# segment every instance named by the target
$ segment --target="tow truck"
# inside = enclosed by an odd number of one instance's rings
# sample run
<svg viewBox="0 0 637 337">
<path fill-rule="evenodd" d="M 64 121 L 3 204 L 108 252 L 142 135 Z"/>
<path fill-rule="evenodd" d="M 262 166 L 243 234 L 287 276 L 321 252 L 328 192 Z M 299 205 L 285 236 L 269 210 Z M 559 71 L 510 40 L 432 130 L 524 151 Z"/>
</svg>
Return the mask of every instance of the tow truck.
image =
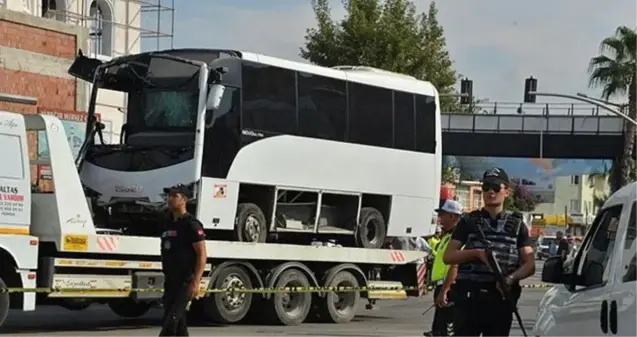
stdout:
<svg viewBox="0 0 637 337">
<path fill-rule="evenodd" d="M 39 305 L 59 305 L 71 310 L 81 310 L 95 303 L 105 303 L 118 315 L 124 317 L 139 317 L 160 302 L 164 278 L 161 268 L 159 237 L 129 235 L 96 225 L 61 121 L 53 116 L 20 114 L 0 111 L 0 157 L 4 160 L 0 170 L 0 289 L 21 289 L 25 291 L 0 291 L 0 327 L 5 321 L 10 309 L 33 311 Z M 193 302 L 189 314 L 207 320 L 226 324 L 239 322 L 256 310 L 269 321 L 285 325 L 300 324 L 310 316 L 334 323 L 348 322 L 355 316 L 360 298 L 367 298 L 371 305 L 377 299 L 419 296 L 417 270 L 426 252 L 346 247 L 331 245 L 307 245 L 206 240 L 209 254 L 201 289 L 308 287 L 403 287 L 403 290 L 340 293 L 336 292 L 256 293 L 215 292 Z M 30 165 L 49 165 L 54 192 L 43 193 L 31 186 L 38 178 L 31 175 Z M 29 157 L 27 137 L 32 131 L 46 137 L 49 155 L 41 160 Z M 61 290 L 35 292 L 35 288 Z"/>
</svg>

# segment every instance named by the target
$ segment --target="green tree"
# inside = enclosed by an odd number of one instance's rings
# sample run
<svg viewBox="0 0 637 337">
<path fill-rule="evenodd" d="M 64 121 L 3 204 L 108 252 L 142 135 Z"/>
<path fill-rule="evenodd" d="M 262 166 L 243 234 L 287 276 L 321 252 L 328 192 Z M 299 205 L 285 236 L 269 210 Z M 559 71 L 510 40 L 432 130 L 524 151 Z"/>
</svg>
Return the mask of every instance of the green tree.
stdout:
<svg viewBox="0 0 637 337">
<path fill-rule="evenodd" d="M 604 39 L 600 45 L 600 55 L 592 58 L 589 65 L 589 86 L 602 88 L 602 98 L 606 100 L 615 95 L 628 95 L 628 115 L 632 120 L 637 120 L 637 75 L 636 71 L 637 37 L 636 31 L 625 26 L 619 26 L 616 31 L 614 36 Z M 636 128 L 631 124 L 627 123 L 622 154 L 620 157 L 614 159 L 609 176 L 609 182 L 612 193 L 635 179 L 636 165 L 634 155 Z"/>
<path fill-rule="evenodd" d="M 441 94 L 441 111 L 458 111 L 458 98 L 446 95 L 455 93 L 453 88 L 457 78 L 453 63 L 447 50 L 443 30 L 437 19 L 438 11 L 434 1 L 430 5 L 428 13 L 418 14 L 414 2 L 406 0 L 342 0 L 347 13 L 345 18 L 337 22 L 332 19 L 329 0 L 311 0 L 318 27 L 307 30 L 304 45 L 301 49 L 300 55 L 305 59 L 315 64 L 327 67 L 342 65 L 363 65 L 412 76 L 433 83 Z"/>
<path fill-rule="evenodd" d="M 532 212 L 535 208 L 536 204 L 532 196 L 527 189 L 520 185 L 515 185 L 512 189 L 509 195 L 505 200 L 504 205 L 504 209 L 510 211 L 527 212 Z"/>
</svg>

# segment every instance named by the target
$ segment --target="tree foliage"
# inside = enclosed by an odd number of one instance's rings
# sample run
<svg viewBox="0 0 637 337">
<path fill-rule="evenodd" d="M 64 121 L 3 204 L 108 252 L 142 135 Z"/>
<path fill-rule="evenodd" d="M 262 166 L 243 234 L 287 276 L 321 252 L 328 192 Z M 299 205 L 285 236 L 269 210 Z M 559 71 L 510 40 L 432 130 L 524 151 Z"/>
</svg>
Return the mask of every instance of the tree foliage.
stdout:
<svg viewBox="0 0 637 337">
<path fill-rule="evenodd" d="M 607 101 L 611 96 L 628 94 L 628 115 L 632 120 L 637 120 L 637 74 L 635 70 L 637 66 L 637 35 L 635 30 L 621 25 L 616 31 L 614 36 L 604 39 L 600 45 L 600 55 L 592 58 L 589 67 L 589 86 L 602 88 L 602 97 Z M 636 165 L 634 154 L 636 127 L 628 123 L 624 138 L 624 146 L 621 157 L 615 159 L 609 174 L 609 181 L 612 193 L 635 179 Z"/>
<path fill-rule="evenodd" d="M 523 186 L 518 184 L 513 187 L 511 192 L 505 201 L 504 206 L 505 210 L 523 212 L 532 212 L 535 208 L 536 204 L 532 196 L 527 189 Z"/>
<path fill-rule="evenodd" d="M 454 92 L 453 86 L 456 82 L 457 76 L 453 68 L 453 63 L 447 50 L 443 29 L 437 19 L 438 9 L 433 1 L 427 13 L 418 13 L 413 2 L 406 0 L 342 0 L 346 11 L 345 19 L 334 21 L 331 16 L 330 0 L 311 0 L 317 23 L 317 27 L 308 29 L 305 38 L 305 44 L 300 54 L 303 58 L 315 64 L 327 67 L 342 65 L 356 65 L 367 66 L 408 75 L 432 82 L 441 94 L 449 94 Z M 442 95 L 440 108 L 444 111 L 456 111 L 458 104 L 457 98 Z"/>
</svg>

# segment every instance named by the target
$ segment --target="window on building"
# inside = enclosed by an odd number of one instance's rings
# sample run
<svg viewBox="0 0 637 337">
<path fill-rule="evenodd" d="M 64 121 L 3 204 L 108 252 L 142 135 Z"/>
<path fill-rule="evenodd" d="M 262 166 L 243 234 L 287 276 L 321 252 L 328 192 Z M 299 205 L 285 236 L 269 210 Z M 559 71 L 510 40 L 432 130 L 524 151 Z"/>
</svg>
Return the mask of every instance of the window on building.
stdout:
<svg viewBox="0 0 637 337">
<path fill-rule="evenodd" d="M 580 200 L 578 199 L 572 199 L 570 200 L 569 211 L 572 213 L 580 213 Z"/>
<path fill-rule="evenodd" d="M 345 136 L 347 121 L 347 98 L 346 81 L 335 79 L 299 72 L 297 74 L 298 96 L 299 124 L 299 135 L 309 137 L 343 141 Z"/>
<path fill-rule="evenodd" d="M 42 17 L 56 20 L 61 21 L 65 21 L 65 0 L 41 0 L 41 15 Z"/>
<path fill-rule="evenodd" d="M 89 9 L 89 34 L 91 42 L 91 47 L 94 54 L 106 56 L 110 57 L 112 54 L 112 18 L 112 12 L 110 6 L 103 0 L 95 0 L 91 2 Z"/>
<path fill-rule="evenodd" d="M 291 70 L 249 62 L 244 62 L 242 75 L 243 91 L 243 103 L 242 128 L 265 132 L 269 134 L 297 134 L 296 85 L 296 73 Z"/>
<path fill-rule="evenodd" d="M 473 193 L 473 202 L 472 209 L 480 209 L 482 205 L 482 192 L 476 189 L 475 189 Z"/>
<path fill-rule="evenodd" d="M 348 141 L 355 143 L 373 146 L 392 147 L 393 143 L 393 115 L 392 90 L 350 82 L 348 85 L 349 97 L 349 118 Z"/>
<path fill-rule="evenodd" d="M 467 209 L 471 207 L 469 200 L 469 192 L 464 188 L 459 188 L 457 187 L 455 192 L 457 200 L 462 206 L 463 209 Z"/>
<path fill-rule="evenodd" d="M 582 177 L 578 176 L 571 176 L 571 184 L 574 185 L 579 185 L 580 183 L 580 178 Z"/>
<path fill-rule="evenodd" d="M 394 148 L 413 151 L 415 148 L 415 114 L 414 95 L 409 93 L 394 91 Z"/>
</svg>

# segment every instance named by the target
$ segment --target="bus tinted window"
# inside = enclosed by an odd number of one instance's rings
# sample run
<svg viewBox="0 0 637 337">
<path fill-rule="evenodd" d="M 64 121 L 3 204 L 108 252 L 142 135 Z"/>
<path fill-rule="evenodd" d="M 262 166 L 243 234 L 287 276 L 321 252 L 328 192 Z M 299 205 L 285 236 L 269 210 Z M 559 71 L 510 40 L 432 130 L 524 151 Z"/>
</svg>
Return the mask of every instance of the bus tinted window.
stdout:
<svg viewBox="0 0 637 337">
<path fill-rule="evenodd" d="M 416 150 L 422 152 L 431 153 L 435 153 L 436 137 L 436 126 L 435 122 L 436 118 L 436 109 L 434 97 L 422 95 L 416 95 Z"/>
<path fill-rule="evenodd" d="M 296 112 L 295 71 L 246 62 L 243 66 L 242 76 L 243 100 L 242 128 L 263 131 L 270 133 L 276 133 L 295 134 L 297 129 Z"/>
<path fill-rule="evenodd" d="M 361 144 L 376 146 L 391 147 L 393 142 L 392 127 L 390 127 L 393 123 L 392 111 L 393 107 L 392 100 L 392 91 L 387 89 L 364 85 L 349 82 L 349 102 L 350 106 L 349 115 L 349 124 L 348 141 Z"/>
<path fill-rule="evenodd" d="M 415 124 L 414 101 L 414 95 L 412 94 L 396 91 L 394 94 L 394 148 L 405 150 L 414 150 L 415 140 Z"/>
<path fill-rule="evenodd" d="M 309 137 L 333 140 L 344 140 L 347 120 L 347 106 L 346 85 L 345 81 L 299 72 L 297 76 L 298 92 L 299 126 L 299 135 Z"/>
</svg>

